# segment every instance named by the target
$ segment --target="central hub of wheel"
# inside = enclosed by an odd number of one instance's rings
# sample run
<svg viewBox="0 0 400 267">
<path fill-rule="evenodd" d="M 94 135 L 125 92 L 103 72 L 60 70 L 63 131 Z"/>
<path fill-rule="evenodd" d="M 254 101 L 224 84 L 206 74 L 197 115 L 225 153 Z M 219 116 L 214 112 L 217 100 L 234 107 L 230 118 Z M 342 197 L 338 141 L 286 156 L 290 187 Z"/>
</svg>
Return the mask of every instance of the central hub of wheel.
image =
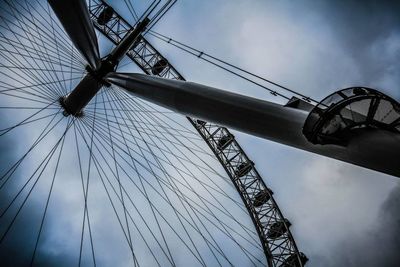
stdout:
<svg viewBox="0 0 400 267">
<path fill-rule="evenodd" d="M 81 117 L 83 114 L 83 110 L 84 108 L 98 92 L 103 86 L 110 86 L 110 84 L 103 79 L 109 73 L 115 69 L 116 64 L 107 60 L 103 60 L 99 69 L 97 70 L 92 70 L 89 66 L 86 68 L 88 72 L 84 78 L 80 82 L 69 95 L 60 98 L 60 103 L 64 110 L 63 114 L 67 116 L 71 115 L 77 117 Z"/>
<path fill-rule="evenodd" d="M 129 32 L 126 35 L 108 56 L 101 61 L 100 65 L 92 68 L 88 66 L 86 69 L 88 72 L 84 78 L 80 82 L 70 94 L 64 97 L 60 98 L 60 103 L 64 110 L 63 114 L 66 116 L 73 115 L 71 116 L 79 117 L 83 115 L 83 109 L 91 100 L 103 86 L 111 86 L 105 79 L 106 75 L 112 72 L 114 72 L 120 60 L 125 56 L 126 52 L 134 46 L 136 40 L 145 29 L 150 20 L 146 17 L 134 28 Z"/>
<path fill-rule="evenodd" d="M 102 83 L 99 82 L 88 73 L 83 79 L 71 93 L 67 96 L 60 99 L 61 106 L 64 108 L 63 114 L 67 116 L 72 115 L 78 117 L 83 115 L 82 111 L 83 109 L 97 93 L 100 89 L 102 87 Z"/>
</svg>

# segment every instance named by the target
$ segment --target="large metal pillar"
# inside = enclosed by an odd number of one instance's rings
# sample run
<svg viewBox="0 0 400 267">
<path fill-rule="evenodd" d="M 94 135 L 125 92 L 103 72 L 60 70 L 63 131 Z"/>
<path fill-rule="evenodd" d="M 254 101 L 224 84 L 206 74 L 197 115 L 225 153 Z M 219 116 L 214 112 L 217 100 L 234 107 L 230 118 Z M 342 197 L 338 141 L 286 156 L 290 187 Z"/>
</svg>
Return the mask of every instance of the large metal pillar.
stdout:
<svg viewBox="0 0 400 267">
<path fill-rule="evenodd" d="M 330 144 L 313 144 L 306 139 L 302 131 L 308 112 L 303 110 L 253 98 L 238 94 L 190 82 L 169 80 L 140 74 L 133 74 L 113 73 L 108 76 L 107 80 L 114 84 L 119 86 L 140 97 L 188 116 L 192 116 L 265 138 L 269 140 L 301 149 L 388 174 L 400 177 L 399 159 L 400 155 L 400 134 L 379 129 L 372 129 L 361 132 L 356 138 L 352 138 L 345 146 Z"/>
<path fill-rule="evenodd" d="M 194 118 L 186 117 L 195 128 L 221 163 L 241 197 L 247 209 L 257 231 L 269 266 L 303 266 L 307 259 L 305 255 L 299 251 L 288 226 L 285 222 L 279 238 L 274 238 L 268 235 L 271 227 L 286 221 L 270 190 L 254 165 L 229 130 L 222 126 Z M 184 80 L 183 76 L 166 59 L 162 54 L 143 37 L 140 37 L 127 53 L 128 57 L 136 63 L 147 74 L 175 80 Z M 89 9 L 94 26 L 112 42 L 117 45 L 129 29 L 131 25 L 115 12 L 108 22 L 99 24 L 99 19 L 101 15 L 109 6 L 104 0 L 89 0 Z M 225 140 L 223 146 L 221 140 Z"/>
</svg>

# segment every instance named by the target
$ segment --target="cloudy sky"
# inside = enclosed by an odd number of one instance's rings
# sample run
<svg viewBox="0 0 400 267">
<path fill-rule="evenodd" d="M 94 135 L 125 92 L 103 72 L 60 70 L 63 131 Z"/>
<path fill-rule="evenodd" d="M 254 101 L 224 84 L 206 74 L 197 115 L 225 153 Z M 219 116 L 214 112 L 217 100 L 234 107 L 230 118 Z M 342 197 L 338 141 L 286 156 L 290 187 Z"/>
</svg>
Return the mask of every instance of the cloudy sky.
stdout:
<svg viewBox="0 0 400 267">
<path fill-rule="evenodd" d="M 400 66 L 400 3 L 395 1 L 304 1 L 224 0 L 180 0 L 153 29 L 158 32 L 232 63 L 318 100 L 339 89 L 359 85 L 378 89 L 400 101 Z M 274 191 L 274 195 L 283 213 L 292 223 L 291 230 L 299 248 L 310 258 L 307 266 L 396 266 L 400 263 L 400 213 L 398 207 L 400 200 L 400 182 L 397 178 L 305 152 L 234 131 L 236 138 L 253 161 L 269 187 Z M 272 97 L 269 93 L 218 69 L 198 59 L 149 36 L 149 40 L 159 49 L 187 80 L 205 84 L 284 104 L 282 99 Z M 72 244 L 51 243 L 51 228 L 45 242 L 54 245 L 54 249 L 45 249 L 41 252 L 43 264 L 54 265 L 54 261 L 62 257 L 66 266 L 76 263 L 67 255 Z M 13 240 L 16 249 L 8 250 L 10 263 L 18 255 L 31 255 L 32 240 L 24 245 L 23 233 Z M 2 162 L 12 161 L 11 139 L 2 139 L 0 145 Z M 126 17 L 132 22 L 132 18 L 120 1 L 108 1 Z M 58 234 L 66 238 L 80 229 L 69 229 L 65 233 Z M 58 200 L 69 206 L 73 193 L 69 196 Z M 109 51 L 108 43 L 100 42 L 102 52 Z M 20 228 L 30 233 L 34 226 Z M 103 263 L 110 264 L 114 259 L 105 258 Z M 61 226 L 72 227 L 62 221 Z M 64 255 L 56 247 L 65 249 Z M 32 200 L 32 211 L 37 204 Z"/>
<path fill-rule="evenodd" d="M 199 1 L 187 0 L 179 2 L 155 29 L 159 32 L 293 89 L 320 100 L 337 89 L 358 85 L 376 88 L 400 101 L 400 66 L 400 1 L 239 1 Z M 398 266 L 400 259 L 400 215 L 399 211 L 400 185 L 397 178 L 287 147 L 240 133 L 235 133 L 245 150 L 255 162 L 257 167 L 273 190 L 283 212 L 293 223 L 292 231 L 299 247 L 310 259 L 308 266 Z M 185 77 L 190 80 L 282 103 L 281 99 L 273 99 L 266 93 L 223 72 L 189 55 L 184 54 L 154 40 L 157 45 Z"/>
</svg>

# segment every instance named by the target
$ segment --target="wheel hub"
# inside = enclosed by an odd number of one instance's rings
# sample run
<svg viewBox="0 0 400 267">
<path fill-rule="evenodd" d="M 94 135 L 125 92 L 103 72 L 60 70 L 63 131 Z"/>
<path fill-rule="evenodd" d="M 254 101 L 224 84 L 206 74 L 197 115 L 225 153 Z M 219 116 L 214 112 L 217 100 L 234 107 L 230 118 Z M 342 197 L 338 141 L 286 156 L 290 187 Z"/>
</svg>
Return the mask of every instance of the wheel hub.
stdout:
<svg viewBox="0 0 400 267">
<path fill-rule="evenodd" d="M 115 70 L 117 65 L 117 62 L 104 59 L 101 64 L 98 70 L 94 70 L 89 67 L 91 66 L 86 66 L 87 74 L 79 83 L 69 95 L 60 98 L 59 101 L 64 110 L 62 115 L 66 116 L 73 115 L 71 116 L 79 117 L 83 116 L 83 110 L 84 108 L 98 92 L 103 86 L 109 87 L 110 85 L 104 78 L 107 74 Z"/>
</svg>

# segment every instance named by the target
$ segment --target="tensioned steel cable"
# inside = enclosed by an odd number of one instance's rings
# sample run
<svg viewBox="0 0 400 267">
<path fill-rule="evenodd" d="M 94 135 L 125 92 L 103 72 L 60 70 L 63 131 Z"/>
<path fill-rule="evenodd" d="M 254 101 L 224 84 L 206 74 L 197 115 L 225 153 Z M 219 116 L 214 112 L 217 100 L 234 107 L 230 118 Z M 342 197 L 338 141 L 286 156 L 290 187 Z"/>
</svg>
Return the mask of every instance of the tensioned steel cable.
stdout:
<svg viewBox="0 0 400 267">
<path fill-rule="evenodd" d="M 125 0 L 124 1 L 128 9 L 135 21 L 136 22 L 137 22 L 139 17 L 138 16 L 134 7 L 133 6 L 131 1 Z"/>
<path fill-rule="evenodd" d="M 239 73 L 232 70 L 233 69 L 268 83 L 281 89 L 288 92 L 300 97 L 305 101 L 310 102 L 318 103 L 320 102 L 308 96 L 307 96 L 287 87 L 262 77 L 261 76 L 234 65 L 228 62 L 211 55 L 207 53 L 185 44 L 174 39 L 151 30 L 148 33 L 156 38 L 173 46 L 181 50 L 197 57 L 211 64 L 227 71 L 260 87 L 269 91 L 273 95 L 282 97 L 288 100 L 291 98 L 259 83 L 255 81 L 250 79 Z"/>
<path fill-rule="evenodd" d="M 74 233 L 76 244 L 71 252 L 76 256 L 76 265 L 102 261 L 102 245 L 111 245 L 117 252 L 117 242 L 109 242 L 101 231 L 102 225 L 96 222 L 97 197 L 105 196 L 100 204 L 110 204 L 102 212 L 114 215 L 107 219 L 119 232 L 122 241 L 127 240 L 122 246 L 132 253 L 134 266 L 140 266 L 136 254 L 140 256 L 142 248 L 146 249 L 145 256 L 158 266 L 168 264 L 175 265 L 182 255 L 202 265 L 231 265 L 235 260 L 232 246 L 240 257 L 253 265 L 262 265 L 263 250 L 256 231 L 248 219 L 248 212 L 229 177 L 222 170 L 217 158 L 204 145 L 196 130 L 182 121 L 186 119 L 144 101 L 130 97 L 122 90 L 104 88 L 87 107 L 83 117 L 77 118 L 72 125 L 74 133 L 74 140 L 66 138 L 61 161 L 61 150 L 56 150 L 43 174 L 47 180 L 40 179 L 26 204 L 34 203 L 36 197 L 43 198 L 44 211 L 39 209 L 37 224 L 36 238 L 32 237 L 33 256 L 31 262 L 38 261 L 44 235 L 51 207 L 57 207 L 55 194 L 61 192 L 48 186 L 55 178 L 59 187 L 64 174 L 61 169 L 74 164 L 78 165 L 65 175 L 71 178 L 76 176 L 76 183 L 69 184 L 82 188 L 82 199 L 77 199 L 70 213 L 79 215 Z M 29 190 L 46 163 L 40 164 L 34 153 L 48 150 L 49 141 L 55 133 L 57 138 L 63 127 L 58 124 L 52 128 L 53 123 L 66 120 L 60 113 L 59 97 L 66 95 L 83 75 L 84 67 L 72 43 L 58 39 L 59 26 L 48 6 L 27 4 L 26 9 L 17 3 L 10 6 L 18 15 L 16 20 L 10 14 L 2 25 L 8 30 L 1 34 L 2 51 L 0 56 L 7 60 L 0 67 L 0 97 L 7 97 L 0 108 L 10 113 L 13 126 L 9 127 L 8 121 L 0 133 L 11 129 L 4 138 L 11 134 L 18 135 L 34 128 L 23 128 L 19 126 L 37 127 L 41 130 L 50 119 L 54 120 L 30 149 L 31 138 L 27 139 L 27 153 L 13 165 L 15 158 L 9 158 L 11 169 L 4 179 L 19 179 L 18 172 L 22 170 L 28 174 L 22 181 L 29 183 L 23 189 L 19 185 L 17 190 Z M 12 216 L 18 208 L 18 201 L 26 195 L 21 194 L 4 219 Z M 17 221 L 8 235 L 8 239 L 19 230 Z M 69 157 L 67 150 L 76 154 L 70 162 L 63 161 Z M 42 194 L 40 184 L 45 182 L 47 191 Z M 67 221 L 75 226 L 75 216 L 70 216 Z M 29 215 L 28 211 L 22 210 L 18 218 Z M 12 108 L 18 111 L 18 116 L 13 117 Z M 8 182 L 4 191 L 13 185 Z M 35 111 L 42 111 L 30 117 Z M 11 244 L 4 242 L 6 248 Z M 9 38 L 11 34 L 17 38 Z"/>
</svg>

